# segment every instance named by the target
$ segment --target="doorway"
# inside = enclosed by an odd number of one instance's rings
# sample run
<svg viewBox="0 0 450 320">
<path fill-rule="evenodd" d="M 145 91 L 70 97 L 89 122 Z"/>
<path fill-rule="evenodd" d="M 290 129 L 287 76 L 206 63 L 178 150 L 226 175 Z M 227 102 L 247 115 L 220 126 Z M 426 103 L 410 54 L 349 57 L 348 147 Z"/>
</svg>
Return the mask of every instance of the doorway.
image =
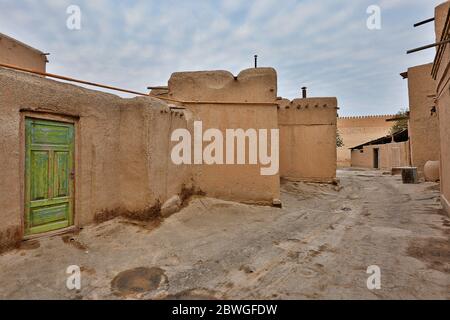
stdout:
<svg viewBox="0 0 450 320">
<path fill-rule="evenodd" d="M 374 148 L 373 151 L 374 151 L 373 154 L 373 166 L 375 169 L 379 169 L 379 148 Z"/>
<path fill-rule="evenodd" d="M 26 117 L 25 123 L 25 235 L 33 235 L 65 228 L 73 225 L 74 191 L 74 124 Z"/>
</svg>

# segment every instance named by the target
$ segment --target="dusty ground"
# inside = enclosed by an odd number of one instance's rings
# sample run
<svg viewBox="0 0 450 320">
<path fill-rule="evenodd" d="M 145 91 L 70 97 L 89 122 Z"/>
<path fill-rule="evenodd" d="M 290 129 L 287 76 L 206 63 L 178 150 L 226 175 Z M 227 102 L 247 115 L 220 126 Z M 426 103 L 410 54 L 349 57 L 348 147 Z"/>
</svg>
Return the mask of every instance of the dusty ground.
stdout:
<svg viewBox="0 0 450 320">
<path fill-rule="evenodd" d="M 250 206 L 204 198 L 194 199 L 187 208 L 163 221 L 161 225 L 145 224 L 119 219 L 88 227 L 77 235 L 53 237 L 25 244 L 22 248 L 0 255 L 0 299 L 122 299 L 126 298 L 159 299 L 207 298 L 250 299 L 431 299 L 450 299 L 450 220 L 439 207 L 437 184 L 402 185 L 399 178 L 372 171 L 339 171 L 342 187 L 339 192 L 334 186 L 285 182 L 283 186 L 283 209 Z M 82 271 L 82 288 L 77 292 L 66 289 L 66 268 L 70 265 L 79 265 Z M 373 291 L 366 289 L 367 269 L 371 265 L 378 265 L 381 269 L 382 289 Z"/>
</svg>

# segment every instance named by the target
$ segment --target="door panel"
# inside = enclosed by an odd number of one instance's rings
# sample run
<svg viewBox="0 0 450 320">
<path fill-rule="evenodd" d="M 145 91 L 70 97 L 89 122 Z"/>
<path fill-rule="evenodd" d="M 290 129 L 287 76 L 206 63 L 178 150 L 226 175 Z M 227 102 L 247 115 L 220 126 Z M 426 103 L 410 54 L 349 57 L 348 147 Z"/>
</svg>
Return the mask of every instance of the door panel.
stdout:
<svg viewBox="0 0 450 320">
<path fill-rule="evenodd" d="M 73 204 L 74 184 L 73 180 L 74 160 L 74 128 L 73 124 L 51 121 L 26 118 L 25 123 L 26 148 L 25 171 L 25 235 L 46 232 L 67 227 L 73 224 Z"/>
<path fill-rule="evenodd" d="M 33 169 L 31 172 L 31 201 L 46 199 L 48 198 L 48 180 L 49 156 L 49 151 L 31 151 L 31 166 Z"/>
<path fill-rule="evenodd" d="M 31 209 L 31 216 L 32 220 L 31 223 L 33 227 L 40 226 L 53 222 L 66 220 L 68 208 L 66 203 L 62 205 L 59 205 L 47 207 L 40 207 Z"/>
<path fill-rule="evenodd" d="M 69 195 L 69 184 L 70 174 L 68 166 L 69 162 L 69 153 L 64 151 L 64 152 L 59 151 L 55 152 L 54 163 L 54 193 L 55 197 L 64 197 Z"/>
<path fill-rule="evenodd" d="M 33 125 L 32 131 L 33 129 L 32 142 L 34 144 L 42 144 L 47 145 L 45 144 L 60 145 L 66 145 L 70 144 L 70 128 L 66 127 L 62 127 L 56 124 L 52 124 L 48 123 L 44 124 L 37 124 L 37 123 Z"/>
</svg>

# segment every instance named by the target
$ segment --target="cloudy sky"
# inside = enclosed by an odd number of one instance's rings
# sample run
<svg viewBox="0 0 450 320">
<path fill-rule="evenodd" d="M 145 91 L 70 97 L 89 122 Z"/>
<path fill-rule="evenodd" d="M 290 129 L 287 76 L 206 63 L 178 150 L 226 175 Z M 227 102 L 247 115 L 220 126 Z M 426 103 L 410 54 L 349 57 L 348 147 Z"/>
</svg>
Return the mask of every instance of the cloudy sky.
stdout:
<svg viewBox="0 0 450 320">
<path fill-rule="evenodd" d="M 406 50 L 434 42 L 433 23 L 416 29 L 412 27 L 414 23 L 433 16 L 435 6 L 444 0 L 209 0 L 126 0 L 0 0 L 0 32 L 16 38 L 45 52 L 50 52 L 48 72 L 55 73 L 145 92 L 146 86 L 165 85 L 172 72 L 194 70 L 228 70 L 236 74 L 241 70 L 252 66 L 254 53 L 259 55 L 259 65 L 275 67 L 278 73 L 279 96 L 294 98 L 298 96 L 301 86 L 308 86 L 310 96 L 337 96 L 341 108 L 340 115 L 388 114 L 408 105 L 406 82 L 398 75 L 410 66 L 431 62 L 434 57 L 434 49 L 412 55 L 405 55 Z M 66 26 L 68 15 L 65 11 L 69 5 L 78 5 L 81 10 L 81 30 L 69 30 Z M 369 5 L 381 6 L 381 30 L 369 30 L 366 25 Z"/>
</svg>

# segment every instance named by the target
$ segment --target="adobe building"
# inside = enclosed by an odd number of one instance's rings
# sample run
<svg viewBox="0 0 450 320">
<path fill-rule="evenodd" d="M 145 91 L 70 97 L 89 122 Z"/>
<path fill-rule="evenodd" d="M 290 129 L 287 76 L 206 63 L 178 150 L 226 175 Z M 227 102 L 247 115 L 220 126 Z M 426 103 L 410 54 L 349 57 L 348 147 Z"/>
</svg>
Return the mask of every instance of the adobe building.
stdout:
<svg viewBox="0 0 450 320">
<path fill-rule="evenodd" d="M 419 176 L 424 177 L 424 166 L 429 161 L 439 161 L 440 155 L 440 144 L 439 121 L 435 106 L 434 99 L 436 88 L 436 84 L 431 75 L 433 65 L 432 63 L 409 68 L 407 72 L 401 74 L 404 79 L 408 79 L 409 107 L 409 119 L 408 123 L 410 139 L 411 157 L 411 163 L 413 167 L 417 167 Z"/>
<path fill-rule="evenodd" d="M 70 229 L 92 223 L 100 216 L 115 216 L 126 212 L 139 217 L 149 215 L 173 195 L 181 193 L 185 185 L 188 189 L 193 184 L 189 166 L 175 166 L 170 160 L 170 133 L 175 128 L 187 128 L 187 119 L 170 110 L 166 103 L 149 97 L 123 99 L 117 96 L 47 79 L 42 77 L 0 68 L 0 142 L 2 159 L 0 166 L 0 250 L 9 247 L 21 240 L 48 232 Z"/>
<path fill-rule="evenodd" d="M 280 172 L 294 179 L 317 181 L 331 181 L 335 176 L 336 152 L 336 122 L 337 102 L 335 98 L 297 99 L 289 103 L 293 108 L 280 109 L 277 97 L 277 74 L 273 68 L 254 68 L 242 71 L 237 77 L 226 71 L 180 72 L 172 74 L 167 87 L 154 88 L 149 96 L 126 99 L 107 93 L 92 90 L 0 66 L 0 142 L 2 159 L 0 166 L 0 251 L 11 247 L 24 239 L 70 231 L 91 223 L 121 216 L 145 219 L 161 215 L 167 203 L 177 197 L 181 201 L 188 195 L 198 193 L 227 200 L 266 205 L 280 205 Z M 244 138 L 233 137 L 234 151 L 215 149 L 214 155 L 222 154 L 237 164 L 196 162 L 189 164 L 173 162 L 173 151 L 178 142 L 173 139 L 174 132 L 181 131 L 195 138 L 200 122 L 202 134 L 210 129 L 222 132 L 241 130 Z M 249 142 L 252 138 L 252 130 L 271 132 L 265 145 L 259 145 L 257 154 L 270 162 L 253 164 L 249 161 L 254 151 Z M 200 144 L 200 154 L 213 141 L 203 140 Z M 194 142 L 189 152 L 195 157 L 199 152 Z M 35 59 L 45 57 L 30 49 Z M 245 156 L 244 163 L 239 163 L 241 151 Z M 36 69 L 35 65 L 22 65 L 18 66 Z M 281 147 L 273 142 L 279 139 Z M 9 59 L 8 63 L 19 64 Z"/>
<path fill-rule="evenodd" d="M 441 197 L 443 206 L 450 216 L 450 70 L 450 48 L 448 43 L 437 47 L 436 55 L 432 70 L 432 76 L 436 83 L 435 100 L 439 121 L 440 143 L 440 161 L 441 191 Z M 450 2 L 448 0 L 435 8 L 435 31 L 436 37 L 435 41 L 439 42 L 447 39 L 450 32 Z"/>
<path fill-rule="evenodd" d="M 46 54 L 30 46 L 8 36 L 0 33 L 0 63 L 12 65 L 37 71 L 42 72 L 46 72 L 46 65 L 48 61 Z"/>
<path fill-rule="evenodd" d="M 408 130 L 404 129 L 392 135 L 382 137 L 351 148 L 351 166 L 360 168 L 381 169 L 390 171 L 395 168 L 410 166 L 410 161 L 411 163 L 408 135 Z"/>
<path fill-rule="evenodd" d="M 218 176 L 239 175 L 246 180 L 238 168 L 223 166 L 208 166 L 209 175 L 205 175 L 208 179 L 198 177 L 201 189 L 206 189 L 215 196 L 227 199 L 241 201 L 250 192 L 267 196 L 258 201 L 269 202 L 279 197 L 279 177 L 290 180 L 331 183 L 336 179 L 336 142 L 337 98 L 304 98 L 291 101 L 277 97 L 277 72 L 271 68 L 253 68 L 242 71 L 237 77 L 226 71 L 179 72 L 172 75 L 167 86 L 153 87 L 150 95 L 183 101 L 184 105 L 193 112 L 197 120 L 201 119 L 206 129 L 211 128 L 241 128 L 245 130 L 253 128 L 279 129 L 279 175 L 273 177 L 270 181 L 267 177 L 263 178 L 258 173 L 259 167 L 254 167 L 255 172 L 248 175 L 249 181 L 253 181 L 252 189 L 236 188 L 241 184 L 234 181 L 218 183 Z"/>
<path fill-rule="evenodd" d="M 150 90 L 149 95 L 153 97 L 160 98 L 168 98 L 168 94 L 169 88 L 168 86 L 160 86 L 156 87 L 147 87 L 149 88 L 146 88 Z"/>
<path fill-rule="evenodd" d="M 278 129 L 277 106 L 276 102 L 277 92 L 277 74 L 273 68 L 253 68 L 244 70 L 236 76 L 227 71 L 178 72 L 172 74 L 168 82 L 168 88 L 167 97 L 179 101 L 194 115 L 192 121 L 202 121 L 203 133 L 209 129 L 219 129 L 222 133 L 229 129 L 242 129 L 248 134 L 247 130 L 265 130 Z M 272 164 L 277 166 L 276 174 L 270 175 L 262 175 L 261 171 L 265 166 L 250 164 L 248 157 L 243 165 L 213 164 L 201 166 L 194 166 L 194 179 L 198 188 L 207 192 L 209 196 L 230 200 L 250 203 L 271 204 L 275 201 L 279 201 L 280 192 L 279 162 Z M 247 135 L 244 142 L 247 157 L 256 150 L 250 150 L 250 136 Z M 237 138 L 234 157 L 234 163 L 237 163 Z M 270 139 L 269 144 L 265 149 L 271 150 Z M 226 156 L 225 149 L 222 156 Z"/>
<path fill-rule="evenodd" d="M 278 129 L 276 95 L 277 77 L 274 69 L 262 68 L 245 70 L 235 77 L 226 71 L 182 73 L 174 73 L 169 82 L 169 94 L 172 99 L 179 99 L 180 103 L 173 104 L 150 97 L 128 99 L 0 67 L 0 144 L 3 156 L 0 166 L 0 246 L 5 249 L 18 241 L 46 233 L 80 227 L 100 219 L 122 215 L 141 217 L 157 214 L 163 203 L 177 195 L 182 198 L 184 192 L 200 192 L 212 197 L 257 204 L 278 204 L 280 180 L 278 169 L 273 175 L 261 175 L 261 165 L 212 165 L 201 163 L 193 165 L 175 164 L 171 158 L 171 151 L 176 143 L 170 139 L 174 130 L 183 129 L 195 136 L 195 121 L 202 120 L 205 132 L 208 128 L 227 129 Z"/>
<path fill-rule="evenodd" d="M 350 148 L 355 147 L 369 141 L 388 135 L 393 124 L 386 121 L 394 116 L 392 115 L 376 115 L 372 116 L 363 116 L 339 117 L 337 120 L 337 128 L 345 146 L 337 148 L 337 163 L 338 167 L 347 167 L 351 166 L 351 153 Z"/>
<path fill-rule="evenodd" d="M 307 98 L 295 99 L 291 101 L 284 99 L 279 100 L 278 121 L 280 132 L 280 176 L 288 180 L 301 181 L 324 182 L 329 183 L 334 181 L 336 177 L 336 151 L 337 99 L 333 97 L 327 98 Z"/>
</svg>

